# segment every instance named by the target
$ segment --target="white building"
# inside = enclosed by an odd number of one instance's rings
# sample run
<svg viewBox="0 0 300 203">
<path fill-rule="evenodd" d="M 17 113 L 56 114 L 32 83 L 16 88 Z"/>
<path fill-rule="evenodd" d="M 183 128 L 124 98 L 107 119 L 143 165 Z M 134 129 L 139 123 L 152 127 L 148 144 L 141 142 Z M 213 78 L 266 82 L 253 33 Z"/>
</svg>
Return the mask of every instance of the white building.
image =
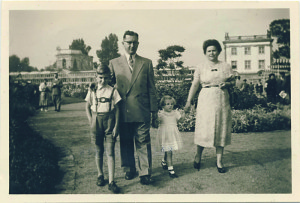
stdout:
<svg viewBox="0 0 300 203">
<path fill-rule="evenodd" d="M 272 42 L 273 40 L 270 35 L 264 35 L 242 36 L 229 36 L 227 32 L 225 35 L 225 41 L 223 41 L 224 46 L 225 60 L 227 63 L 231 64 L 233 70 L 237 72 L 242 75 L 253 74 L 257 74 L 261 70 L 266 71 L 270 69 L 272 62 Z"/>
<path fill-rule="evenodd" d="M 58 46 L 57 51 L 56 59 L 57 57 L 56 63 L 56 67 L 59 69 L 76 70 L 80 71 L 89 70 L 93 70 L 93 56 L 89 56 L 84 54 L 79 50 L 61 49 Z"/>
</svg>

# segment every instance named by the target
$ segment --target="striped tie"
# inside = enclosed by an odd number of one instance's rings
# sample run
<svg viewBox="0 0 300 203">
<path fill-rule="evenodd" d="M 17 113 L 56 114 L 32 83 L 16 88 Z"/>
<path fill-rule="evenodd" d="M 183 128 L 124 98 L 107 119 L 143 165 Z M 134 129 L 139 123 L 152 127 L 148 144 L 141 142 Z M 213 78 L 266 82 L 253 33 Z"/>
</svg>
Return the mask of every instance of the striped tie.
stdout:
<svg viewBox="0 0 300 203">
<path fill-rule="evenodd" d="M 134 64 L 134 62 L 131 54 L 129 58 L 129 63 L 131 71 L 132 71 Z"/>
</svg>

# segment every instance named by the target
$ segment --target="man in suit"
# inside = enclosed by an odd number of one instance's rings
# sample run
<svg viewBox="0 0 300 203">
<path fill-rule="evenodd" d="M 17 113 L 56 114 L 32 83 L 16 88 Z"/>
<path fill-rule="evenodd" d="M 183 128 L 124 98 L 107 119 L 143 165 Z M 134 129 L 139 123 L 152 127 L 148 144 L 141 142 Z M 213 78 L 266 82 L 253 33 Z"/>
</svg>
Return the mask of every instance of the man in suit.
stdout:
<svg viewBox="0 0 300 203">
<path fill-rule="evenodd" d="M 154 121 L 157 116 L 157 110 L 158 110 L 153 68 L 152 61 L 136 54 L 137 49 L 139 44 L 138 39 L 138 34 L 132 31 L 126 31 L 123 36 L 123 45 L 126 53 L 118 58 L 111 60 L 109 65 L 112 73 L 112 79 L 122 99 L 119 103 L 120 107 L 120 137 L 121 165 L 126 173 L 125 174 L 125 179 L 129 180 L 134 178 L 136 173 L 136 168 L 134 152 L 134 146 L 135 146 L 138 164 L 138 168 L 141 184 L 147 185 L 152 183 L 151 177 L 152 161 L 151 149 L 150 130 L 151 116 Z"/>
<path fill-rule="evenodd" d="M 54 73 L 54 79 L 52 83 L 52 97 L 55 108 L 55 111 L 59 112 L 60 111 L 61 103 L 61 89 L 63 86 L 62 80 L 58 79 L 58 73 Z"/>
</svg>

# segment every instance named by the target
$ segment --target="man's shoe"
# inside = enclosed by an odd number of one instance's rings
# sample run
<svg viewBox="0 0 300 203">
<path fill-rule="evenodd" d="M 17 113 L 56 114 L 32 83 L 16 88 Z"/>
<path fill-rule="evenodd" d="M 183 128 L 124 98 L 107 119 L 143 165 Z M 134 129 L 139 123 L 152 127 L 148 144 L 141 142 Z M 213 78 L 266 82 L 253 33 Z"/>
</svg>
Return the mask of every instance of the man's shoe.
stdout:
<svg viewBox="0 0 300 203">
<path fill-rule="evenodd" d="M 100 175 L 97 179 L 96 185 L 99 186 L 104 186 L 105 184 L 104 176 L 102 175 Z"/>
<path fill-rule="evenodd" d="M 109 182 L 108 189 L 114 193 L 119 193 L 120 192 L 120 188 L 116 185 L 114 181 L 113 180 L 110 184 Z"/>
<path fill-rule="evenodd" d="M 126 172 L 125 177 L 126 180 L 130 180 L 134 178 L 135 176 L 135 172 Z"/>
<path fill-rule="evenodd" d="M 143 185 L 148 185 L 153 183 L 153 180 L 152 180 L 150 175 L 144 175 L 146 176 L 141 176 L 140 179 L 140 183 Z"/>
</svg>

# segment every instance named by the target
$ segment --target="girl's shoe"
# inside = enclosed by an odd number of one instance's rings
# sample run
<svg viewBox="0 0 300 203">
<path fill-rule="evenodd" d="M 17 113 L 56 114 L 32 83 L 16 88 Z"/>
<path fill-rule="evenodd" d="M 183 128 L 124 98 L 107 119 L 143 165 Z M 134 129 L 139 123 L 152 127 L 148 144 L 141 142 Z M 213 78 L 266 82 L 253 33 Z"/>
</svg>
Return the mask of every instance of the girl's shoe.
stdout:
<svg viewBox="0 0 300 203">
<path fill-rule="evenodd" d="M 226 169 L 224 167 L 220 168 L 218 166 L 216 162 L 217 169 L 219 173 L 226 173 Z"/>
<path fill-rule="evenodd" d="M 194 167 L 196 170 L 197 168 L 199 172 L 201 166 L 201 162 L 198 163 L 194 161 Z"/>
<path fill-rule="evenodd" d="M 165 170 L 169 169 L 168 168 L 166 161 L 162 160 L 161 163 L 163 169 Z"/>
<path fill-rule="evenodd" d="M 169 176 L 172 178 L 178 178 L 178 176 L 173 169 L 172 170 L 168 170 L 169 172 Z"/>
</svg>

